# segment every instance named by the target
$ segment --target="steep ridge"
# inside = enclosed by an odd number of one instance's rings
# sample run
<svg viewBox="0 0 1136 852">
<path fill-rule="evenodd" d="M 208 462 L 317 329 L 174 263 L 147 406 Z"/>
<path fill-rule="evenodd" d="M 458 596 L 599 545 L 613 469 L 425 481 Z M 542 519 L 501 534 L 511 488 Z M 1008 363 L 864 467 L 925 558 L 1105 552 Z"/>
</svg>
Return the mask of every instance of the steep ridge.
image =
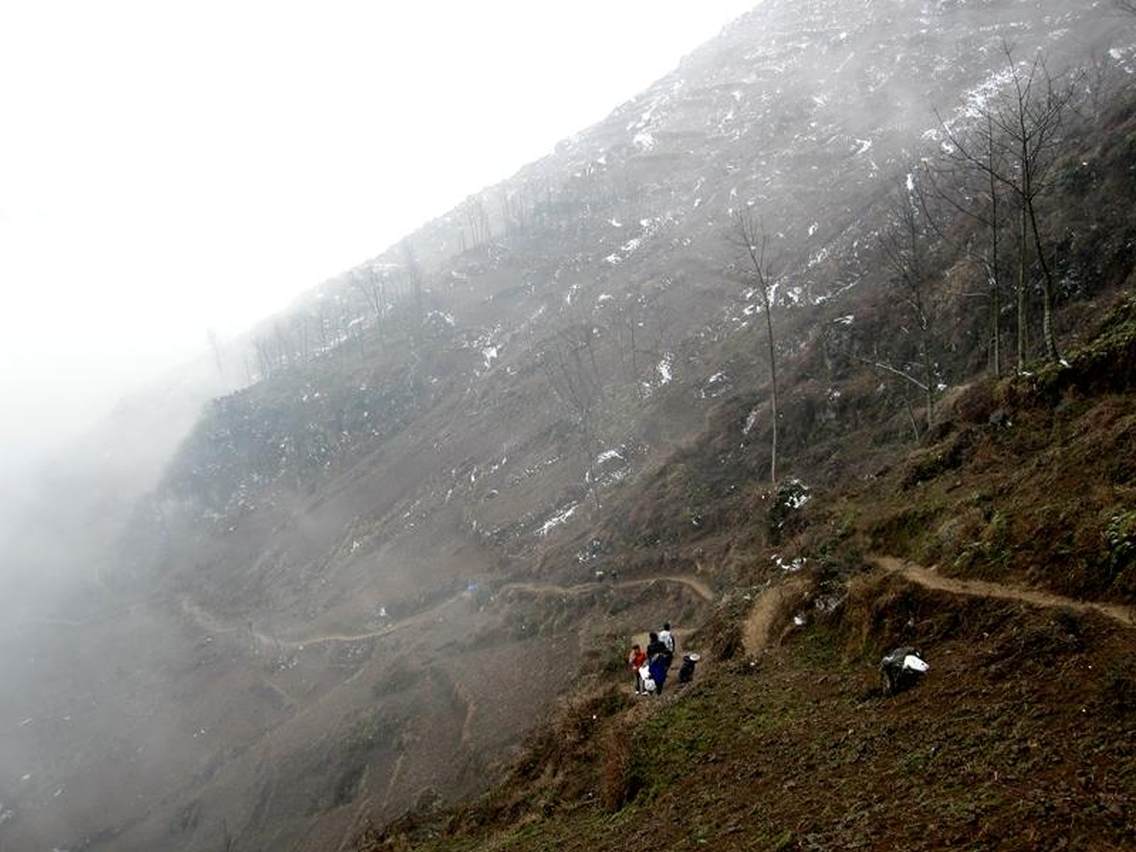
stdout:
<svg viewBox="0 0 1136 852">
<path fill-rule="evenodd" d="M 481 791 L 501 771 L 497 763 L 560 694 L 548 681 L 591 682 L 622 656 L 625 636 L 667 617 L 685 629 L 704 621 L 719 590 L 792 559 L 780 544 L 777 564 L 753 543 L 768 504 L 754 486 L 767 476 L 767 368 L 754 341 L 757 301 L 727 235 L 731 211 L 751 206 L 774 223 L 782 282 L 774 298 L 780 348 L 788 363 L 787 421 L 809 415 L 816 428 L 788 431 L 790 470 L 818 488 L 839 478 L 870 476 L 902 439 L 901 394 L 851 363 L 843 349 L 887 336 L 886 279 L 876 245 L 888 194 L 940 140 L 932 108 L 959 119 L 1001 79 L 1003 38 L 1023 56 L 1042 46 L 1054 67 L 1112 45 L 1117 67 L 1130 67 L 1136 38 L 1116 41 L 1118 21 L 1101 5 L 1072 9 L 1064 2 L 877 2 L 768 0 L 640 96 L 517 175 L 422 229 L 373 263 L 315 290 L 262 336 L 261 382 L 213 403 L 135 519 L 106 572 L 119 593 L 144 591 L 158 602 L 85 640 L 147 675 L 154 670 L 127 637 L 160 637 L 161 676 L 109 677 L 90 688 L 90 708 L 124 691 L 146 705 L 153 727 L 86 754 L 76 767 L 52 769 L 84 804 L 62 818 L 28 804 L 11 842 L 85 843 L 95 849 L 337 848 L 363 823 Z M 1123 282 L 1128 236 L 1120 230 L 1093 245 L 1099 265 L 1081 264 L 1084 245 L 1069 245 L 1070 301 L 1088 299 Z M 946 383 L 967 377 L 976 365 L 957 340 L 973 339 L 982 321 L 960 321 L 941 365 Z M 123 796 L 114 803 L 92 791 L 107 763 L 121 767 Z M 824 430 L 873 434 L 868 450 L 810 439 Z M 15 740 L 4 743 L 9 765 L 33 765 L 37 748 Z M 134 758 L 141 741 L 166 744 L 161 759 Z M 365 293 L 376 281 L 388 289 L 374 311 Z M 854 391 L 871 402 L 853 412 Z M 65 642 L 44 653 L 68 655 Z"/>
</svg>

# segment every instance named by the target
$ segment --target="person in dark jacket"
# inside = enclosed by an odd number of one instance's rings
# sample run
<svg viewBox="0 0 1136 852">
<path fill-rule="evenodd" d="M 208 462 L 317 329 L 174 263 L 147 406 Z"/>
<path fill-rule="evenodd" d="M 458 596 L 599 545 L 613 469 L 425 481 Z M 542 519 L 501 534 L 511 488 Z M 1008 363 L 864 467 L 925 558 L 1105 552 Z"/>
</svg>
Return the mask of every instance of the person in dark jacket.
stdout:
<svg viewBox="0 0 1136 852">
<path fill-rule="evenodd" d="M 661 642 L 658 635 L 653 632 L 649 634 L 649 641 L 646 651 L 648 659 L 648 666 L 651 677 L 655 684 L 655 694 L 660 696 L 665 682 L 669 665 L 668 658 L 668 650 L 665 644 Z"/>
</svg>

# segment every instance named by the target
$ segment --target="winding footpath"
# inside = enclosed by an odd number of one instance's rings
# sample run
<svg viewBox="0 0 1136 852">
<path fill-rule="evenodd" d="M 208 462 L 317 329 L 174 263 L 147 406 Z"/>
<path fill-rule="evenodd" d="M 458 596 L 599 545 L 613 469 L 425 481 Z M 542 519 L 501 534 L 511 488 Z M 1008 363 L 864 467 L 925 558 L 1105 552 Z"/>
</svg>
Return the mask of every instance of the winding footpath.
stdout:
<svg viewBox="0 0 1136 852">
<path fill-rule="evenodd" d="M 300 638 L 285 638 L 264 633 L 249 626 L 224 624 L 198 605 L 185 598 L 181 600 L 182 611 L 207 633 L 228 633 L 241 631 L 262 645 L 282 650 L 287 649 L 303 650 L 307 646 L 330 643 L 347 643 L 377 639 L 430 619 L 440 609 L 466 595 L 464 591 L 444 599 L 422 611 L 376 630 L 353 633 L 323 633 Z M 619 589 L 649 586 L 658 583 L 670 583 L 682 585 L 707 602 L 712 602 L 716 597 L 705 581 L 690 575 L 671 575 L 604 583 L 596 581 L 570 586 L 525 582 L 506 583 L 496 590 L 495 594 L 514 592 L 542 595 L 576 595 L 606 589 Z"/>
<path fill-rule="evenodd" d="M 715 598 L 714 593 L 706 583 L 698 578 L 690 575 L 670 575 L 611 582 L 601 582 L 597 581 L 570 586 L 522 582 L 508 583 L 499 588 L 498 592 L 518 591 L 539 594 L 575 595 L 610 588 L 620 589 L 652 585 L 658 583 L 670 583 L 683 585 L 707 602 L 712 602 Z"/>
<path fill-rule="evenodd" d="M 1136 627 L 1136 610 L 1123 605 L 1080 600 L 1039 590 L 1019 587 L 981 580 L 969 580 L 945 576 L 932 569 L 897 557 L 877 556 L 870 558 L 870 562 L 887 574 L 895 574 L 912 583 L 926 588 L 964 596 L 1013 601 L 1043 608 L 1067 609 L 1078 612 L 1099 613 L 1127 627 Z M 771 630 L 786 605 L 795 597 L 799 597 L 807 590 L 808 580 L 802 577 L 793 577 L 762 592 L 753 603 L 743 625 L 743 642 L 747 653 L 754 655 L 765 649 L 771 641 Z"/>
<path fill-rule="evenodd" d="M 967 580 L 944 576 L 931 569 L 908 561 L 893 557 L 878 556 L 871 558 L 871 562 L 888 573 L 898 574 L 907 580 L 927 588 L 968 596 L 1016 601 L 1044 608 L 1064 608 L 1079 612 L 1097 612 L 1128 627 L 1136 626 L 1136 618 L 1131 607 L 1122 605 L 1080 600 L 1033 589 L 1017 587 L 979 580 Z"/>
</svg>

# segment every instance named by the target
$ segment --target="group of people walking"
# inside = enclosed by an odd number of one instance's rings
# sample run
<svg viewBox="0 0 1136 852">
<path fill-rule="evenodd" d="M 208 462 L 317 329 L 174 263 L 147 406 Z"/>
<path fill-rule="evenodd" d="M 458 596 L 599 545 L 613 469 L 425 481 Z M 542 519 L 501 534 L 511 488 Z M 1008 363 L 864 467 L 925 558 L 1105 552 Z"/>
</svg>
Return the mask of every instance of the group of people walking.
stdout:
<svg viewBox="0 0 1136 852">
<path fill-rule="evenodd" d="M 661 694 L 676 652 L 676 642 L 668 621 L 658 633 L 653 632 L 649 633 L 649 640 L 645 650 L 637 643 L 633 645 L 627 663 L 635 675 L 635 691 L 637 695 Z"/>
</svg>

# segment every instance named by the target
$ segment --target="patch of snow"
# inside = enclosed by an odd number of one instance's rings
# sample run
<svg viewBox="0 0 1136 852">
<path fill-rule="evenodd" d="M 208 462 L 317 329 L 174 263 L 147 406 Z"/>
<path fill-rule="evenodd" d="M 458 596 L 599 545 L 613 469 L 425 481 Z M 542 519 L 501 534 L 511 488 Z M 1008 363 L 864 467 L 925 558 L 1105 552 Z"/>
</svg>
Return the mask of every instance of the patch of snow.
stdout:
<svg viewBox="0 0 1136 852">
<path fill-rule="evenodd" d="M 612 459 L 618 459 L 623 460 L 623 457 L 620 451 L 616 449 L 610 449 L 600 453 L 595 460 L 595 464 L 600 465 Z"/>
<path fill-rule="evenodd" d="M 808 230 L 808 236 L 813 236 L 819 228 L 819 223 L 814 221 L 810 226 Z"/>
<path fill-rule="evenodd" d="M 494 345 L 485 347 L 480 351 L 484 360 L 484 365 L 486 369 L 490 368 L 493 361 L 497 359 L 499 354 L 498 347 Z"/>
<path fill-rule="evenodd" d="M 718 397 L 731 383 L 730 377 L 724 372 L 717 372 L 708 378 L 702 388 L 700 389 L 699 396 L 704 399 Z"/>
<path fill-rule="evenodd" d="M 653 135 L 650 131 L 641 131 L 633 137 L 633 144 L 644 152 L 648 152 L 654 149 L 656 145 L 656 141 Z"/>
<path fill-rule="evenodd" d="M 833 320 L 833 324 L 839 324 L 847 326 L 852 324 L 854 320 L 854 314 L 849 314 L 837 318 Z"/>
<path fill-rule="evenodd" d="M 828 247 L 825 247 L 810 256 L 807 266 L 811 268 L 823 262 L 828 258 L 830 251 Z"/>
<path fill-rule="evenodd" d="M 1017 69 L 1013 68 L 1005 68 L 991 74 L 987 79 L 966 93 L 962 110 L 962 115 L 967 118 L 978 118 L 992 97 L 1012 82 Z"/>
<path fill-rule="evenodd" d="M 614 218 L 609 219 L 609 224 L 616 228 L 622 228 L 623 226 L 621 222 Z"/>
<path fill-rule="evenodd" d="M 667 352 L 657 365 L 656 369 L 660 375 L 660 384 L 666 384 L 673 380 L 673 353 Z"/>
<path fill-rule="evenodd" d="M 799 557 L 787 562 L 779 555 L 775 554 L 771 558 L 775 565 L 786 573 L 794 573 L 803 569 L 808 561 L 803 557 Z"/>
<path fill-rule="evenodd" d="M 451 327 L 455 327 L 455 319 L 451 314 L 439 311 L 431 311 L 426 318 L 431 320 L 437 318 L 443 321 L 447 325 Z"/>
<path fill-rule="evenodd" d="M 808 503 L 811 497 L 808 486 L 798 479 L 791 479 L 788 483 L 794 484 L 800 487 L 800 493 L 795 494 L 787 500 L 786 505 L 790 508 L 796 510 L 801 508 Z"/>
<path fill-rule="evenodd" d="M 539 530 L 539 535 L 543 537 L 556 527 L 565 523 L 572 517 L 578 507 L 578 503 L 573 502 L 557 512 L 544 523 Z"/>
</svg>

